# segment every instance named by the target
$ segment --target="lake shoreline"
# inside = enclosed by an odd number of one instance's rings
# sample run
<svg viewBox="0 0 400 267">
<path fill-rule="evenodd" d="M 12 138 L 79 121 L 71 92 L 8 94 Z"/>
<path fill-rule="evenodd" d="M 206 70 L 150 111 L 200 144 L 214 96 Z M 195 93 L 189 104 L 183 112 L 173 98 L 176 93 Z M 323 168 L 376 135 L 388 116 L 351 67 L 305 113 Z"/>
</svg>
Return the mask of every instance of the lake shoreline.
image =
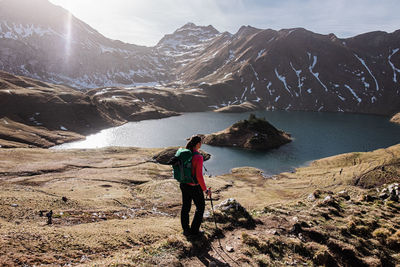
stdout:
<svg viewBox="0 0 400 267">
<path fill-rule="evenodd" d="M 41 264 L 81 264 L 84 255 L 88 265 L 109 265 L 117 262 L 150 263 L 172 258 L 191 266 L 197 259 L 195 255 L 186 252 L 194 249 L 200 253 L 213 253 L 209 246 L 218 246 L 217 240 L 213 239 L 215 227 L 212 218 L 206 217 L 202 225 L 205 235 L 199 247 L 182 237 L 179 221 L 181 202 L 179 184 L 172 178 L 170 166 L 156 163 L 151 158 L 161 149 L 107 147 L 100 149 L 85 149 L 55 150 L 35 148 L 0 149 L 1 164 L 0 169 L 0 210 L 2 214 L 0 233 L 3 242 L 0 248 L 0 264 L 13 265 L 18 263 Z M 370 233 L 379 227 L 386 227 L 391 232 L 391 225 L 399 223 L 395 215 L 400 207 L 397 202 L 380 200 L 376 188 L 382 189 L 382 183 L 394 181 L 377 179 L 399 170 L 400 148 L 399 144 L 390 147 L 369 152 L 343 154 L 314 161 L 307 167 L 299 168 L 294 172 L 281 173 L 272 179 L 265 179 L 259 169 L 249 167 L 235 168 L 230 173 L 206 178 L 206 185 L 212 187 L 215 208 L 225 200 L 233 198 L 248 211 L 257 223 L 253 228 L 247 228 L 229 218 L 217 222 L 223 234 L 221 242 L 235 245 L 235 258 L 246 257 L 246 246 L 251 244 L 247 236 L 256 236 L 261 239 L 268 239 L 269 244 L 280 244 L 288 247 L 287 253 L 298 256 L 298 247 L 289 242 L 301 242 L 311 256 L 315 253 L 312 246 L 315 242 L 307 237 L 316 232 L 330 241 L 342 236 L 340 246 L 348 247 L 359 239 L 350 235 L 339 235 L 345 231 L 355 231 L 366 224 L 364 214 L 373 213 L 380 225 L 372 227 Z M 292 229 L 296 229 L 308 239 L 294 240 Z M 51 210 L 53 215 L 52 224 L 47 224 L 46 215 Z M 263 255 L 262 251 L 250 250 L 253 255 Z M 210 204 L 206 203 L 206 213 L 211 214 Z M 226 218 L 217 210 L 218 220 Z M 378 251 L 388 249 L 387 246 L 379 246 Z M 358 254 L 361 250 L 350 246 Z M 326 248 L 331 254 L 336 250 Z M 352 220 L 356 226 L 350 228 Z M 370 190 L 363 185 L 372 186 Z"/>
<path fill-rule="evenodd" d="M 184 146 L 187 138 L 195 134 L 206 134 L 216 132 L 228 127 L 240 120 L 247 119 L 250 114 L 254 113 L 258 117 L 264 117 L 278 129 L 290 133 L 294 141 L 279 148 L 263 152 L 241 149 L 233 147 L 220 147 L 204 145 L 204 149 L 214 156 L 207 164 L 207 168 L 215 174 L 223 174 L 238 166 L 252 166 L 263 170 L 269 175 L 277 174 L 303 166 L 310 161 L 334 155 L 356 151 L 368 151 L 392 145 L 399 143 L 400 129 L 396 124 L 390 123 L 388 118 L 377 115 L 333 113 L 295 111 L 254 111 L 243 113 L 216 113 L 210 112 L 193 112 L 185 113 L 178 117 L 171 117 L 160 120 L 150 120 L 128 123 L 122 126 L 105 129 L 98 134 L 87 136 L 86 140 L 62 145 L 51 149 L 88 148 L 97 148 L 110 146 L 156 148 L 179 146 Z"/>
</svg>

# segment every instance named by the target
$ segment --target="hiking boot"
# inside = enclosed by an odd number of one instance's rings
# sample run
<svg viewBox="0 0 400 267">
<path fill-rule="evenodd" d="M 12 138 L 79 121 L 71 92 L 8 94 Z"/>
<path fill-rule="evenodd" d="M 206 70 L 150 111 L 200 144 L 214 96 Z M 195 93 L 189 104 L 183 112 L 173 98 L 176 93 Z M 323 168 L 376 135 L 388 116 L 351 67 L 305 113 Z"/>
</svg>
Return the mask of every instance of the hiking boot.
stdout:
<svg viewBox="0 0 400 267">
<path fill-rule="evenodd" d="M 192 235 L 191 231 L 189 230 L 184 230 L 183 233 L 184 236 L 188 237 Z"/>
<path fill-rule="evenodd" d="M 200 230 L 196 232 L 191 232 L 191 236 L 195 238 L 198 238 L 204 235 L 204 231 L 202 230 Z"/>
</svg>

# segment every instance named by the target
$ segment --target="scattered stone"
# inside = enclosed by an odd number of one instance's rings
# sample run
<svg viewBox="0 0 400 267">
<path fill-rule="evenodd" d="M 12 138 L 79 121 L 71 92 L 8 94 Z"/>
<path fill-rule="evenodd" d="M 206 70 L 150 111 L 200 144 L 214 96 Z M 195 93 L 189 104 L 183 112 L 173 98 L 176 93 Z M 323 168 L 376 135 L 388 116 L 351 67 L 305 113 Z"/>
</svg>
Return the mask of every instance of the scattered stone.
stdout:
<svg viewBox="0 0 400 267">
<path fill-rule="evenodd" d="M 270 229 L 265 231 L 267 235 L 268 234 L 275 235 L 279 235 L 279 234 L 276 229 Z"/>
<path fill-rule="evenodd" d="M 85 255 L 82 255 L 81 260 L 80 258 L 80 262 L 84 262 L 90 259 Z"/>
<path fill-rule="evenodd" d="M 63 196 L 62 199 L 62 201 L 67 202 L 68 201 L 67 197 Z"/>
<path fill-rule="evenodd" d="M 297 223 L 299 222 L 299 220 L 297 216 L 296 216 L 292 218 L 293 221 Z"/>
<path fill-rule="evenodd" d="M 322 193 L 320 190 L 315 190 L 313 193 L 313 195 L 316 197 L 314 198 L 319 198 Z"/>
<path fill-rule="evenodd" d="M 226 251 L 230 252 L 234 252 L 234 248 L 232 246 L 228 246 L 228 244 L 226 247 Z"/>
<path fill-rule="evenodd" d="M 130 233 L 130 230 L 127 230 L 124 232 L 129 233 Z"/>
<path fill-rule="evenodd" d="M 255 224 L 255 220 L 252 217 L 242 205 L 233 198 L 230 198 L 223 201 L 219 204 L 214 206 L 214 212 L 216 220 L 221 223 L 228 223 L 238 225 L 248 226 L 252 226 Z M 204 218 L 210 220 L 214 219 L 210 216 Z"/>
<path fill-rule="evenodd" d="M 295 223 L 290 231 L 291 234 L 295 234 L 296 235 L 302 231 L 301 225 L 299 223 Z"/>
<path fill-rule="evenodd" d="M 380 194 L 379 195 L 378 197 L 383 200 L 388 198 L 390 196 L 385 192 L 384 192 Z"/>
<path fill-rule="evenodd" d="M 311 202 L 314 202 L 316 199 L 315 195 L 313 194 L 315 193 L 312 193 L 308 195 L 307 200 Z"/>
<path fill-rule="evenodd" d="M 336 194 L 340 197 L 345 199 L 346 200 L 350 200 L 350 197 L 347 191 L 345 190 L 339 192 Z"/>
<path fill-rule="evenodd" d="M 327 195 L 323 201 L 324 204 L 326 204 L 332 201 L 332 196 L 328 195 L 328 197 Z"/>
<path fill-rule="evenodd" d="M 362 200 L 368 202 L 372 202 L 376 200 L 376 197 L 371 195 L 372 194 L 365 194 L 362 198 Z"/>
<path fill-rule="evenodd" d="M 301 222 L 300 223 L 301 227 L 304 228 L 310 228 L 310 226 L 307 222 L 303 221 Z"/>
<path fill-rule="evenodd" d="M 53 212 L 51 209 L 51 211 L 46 214 L 46 215 L 48 219 L 47 224 L 50 225 L 52 224 L 52 220 Z"/>
<path fill-rule="evenodd" d="M 12 206 L 10 207 L 18 207 L 19 205 L 14 203 L 10 205 Z"/>
<path fill-rule="evenodd" d="M 390 200 L 397 202 L 399 201 L 399 197 L 395 190 L 392 190 L 390 196 Z"/>
</svg>

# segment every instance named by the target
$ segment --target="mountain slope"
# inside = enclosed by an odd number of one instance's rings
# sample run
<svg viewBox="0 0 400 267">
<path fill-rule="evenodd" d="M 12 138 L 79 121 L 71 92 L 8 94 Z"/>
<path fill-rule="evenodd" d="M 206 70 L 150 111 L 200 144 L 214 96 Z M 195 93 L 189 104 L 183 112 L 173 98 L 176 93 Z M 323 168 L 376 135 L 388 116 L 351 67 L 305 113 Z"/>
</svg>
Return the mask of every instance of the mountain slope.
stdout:
<svg viewBox="0 0 400 267">
<path fill-rule="evenodd" d="M 372 32 L 349 38 L 339 38 L 333 34 L 324 35 L 314 33 L 302 28 L 275 30 L 242 26 L 236 34 L 221 33 L 211 26 L 200 26 L 190 23 L 165 36 L 153 47 L 138 46 L 108 39 L 86 24 L 73 16 L 67 11 L 44 0 L 2 0 L 0 4 L 0 69 L 15 74 L 31 77 L 52 83 L 65 84 L 83 89 L 110 86 L 131 87 L 145 83 L 154 87 L 158 84 L 175 89 L 202 91 L 202 98 L 206 95 L 208 104 L 203 110 L 216 109 L 249 101 L 261 108 L 274 109 L 367 113 L 392 115 L 400 110 L 400 30 L 392 33 Z M 27 15 L 28 8 L 38 10 Z"/>
<path fill-rule="evenodd" d="M 400 109 L 399 97 L 400 89 L 399 71 L 396 66 L 400 67 L 400 55 L 398 47 L 400 42 L 400 31 L 392 33 L 376 32 L 345 39 L 339 39 L 334 34 L 326 35 L 315 34 L 304 29 L 295 29 L 275 31 L 271 30 L 260 30 L 249 27 L 242 27 L 239 32 L 231 37 L 225 36 L 215 40 L 208 51 L 195 61 L 185 67 L 184 80 L 193 84 L 195 80 L 202 87 L 218 97 L 215 105 L 219 107 L 234 103 L 242 103 L 248 100 L 255 102 L 261 102 L 263 106 L 273 109 L 290 109 L 324 111 L 341 111 L 386 114 L 392 114 Z M 208 55 L 216 55 L 211 60 Z"/>
<path fill-rule="evenodd" d="M 16 74 L 28 76 L 51 82 L 68 84 L 80 88 L 90 88 L 111 85 L 131 85 L 136 83 L 155 82 L 162 80 L 168 80 L 168 73 L 162 56 L 158 56 L 157 51 L 151 48 L 138 46 L 108 39 L 89 26 L 72 15 L 67 11 L 44 0 L 2 0 L 0 4 L 0 54 L 1 62 L 0 69 Z M 27 10 L 37 10 L 37 12 L 30 12 L 27 17 Z"/>
</svg>

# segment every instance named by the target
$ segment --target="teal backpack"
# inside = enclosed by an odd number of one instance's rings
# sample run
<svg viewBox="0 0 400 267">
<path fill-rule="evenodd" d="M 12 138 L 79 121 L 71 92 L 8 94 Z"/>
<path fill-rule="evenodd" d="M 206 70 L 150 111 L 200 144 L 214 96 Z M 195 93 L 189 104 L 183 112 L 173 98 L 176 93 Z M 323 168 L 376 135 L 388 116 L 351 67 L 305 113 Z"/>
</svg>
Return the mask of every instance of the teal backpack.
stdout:
<svg viewBox="0 0 400 267">
<path fill-rule="evenodd" d="M 170 161 L 172 165 L 173 169 L 174 178 L 179 182 L 182 183 L 197 183 L 196 177 L 192 177 L 192 160 L 193 156 L 197 154 L 200 155 L 200 153 L 196 152 L 192 153 L 189 149 L 181 148 L 179 148 L 176 153 L 174 157 Z"/>
</svg>

